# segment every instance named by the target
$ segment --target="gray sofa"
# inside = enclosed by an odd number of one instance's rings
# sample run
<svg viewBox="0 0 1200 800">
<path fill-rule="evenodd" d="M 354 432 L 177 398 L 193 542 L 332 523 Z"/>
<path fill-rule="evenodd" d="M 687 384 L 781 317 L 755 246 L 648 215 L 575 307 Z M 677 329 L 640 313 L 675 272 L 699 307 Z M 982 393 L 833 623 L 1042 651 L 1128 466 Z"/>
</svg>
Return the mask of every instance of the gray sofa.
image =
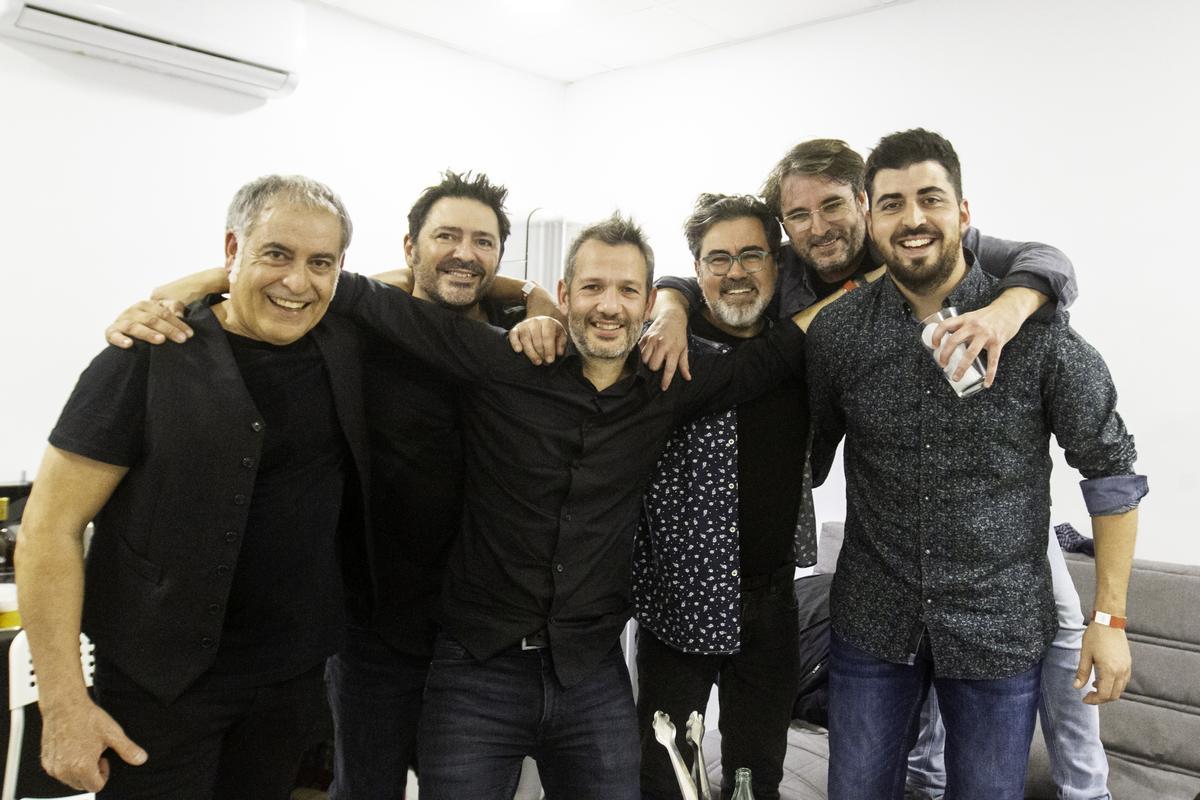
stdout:
<svg viewBox="0 0 1200 800">
<path fill-rule="evenodd" d="M 1115 800 L 1194 800 L 1200 796 L 1200 567 L 1136 560 L 1130 587 L 1128 632 L 1134 661 L 1133 678 L 1121 700 L 1101 707 L 1101 735 L 1110 763 L 1109 788 Z M 819 800 L 826 797 L 827 739 L 824 731 L 794 723 L 791 731 L 781 795 L 792 800 Z M 1027 798 L 1053 800 L 1056 795 L 1040 730 L 1035 734 L 1026 789 Z M 1094 564 L 1089 557 L 1067 554 L 1067 564 L 1088 616 L 1094 591 Z M 714 786 L 719 786 L 721 773 L 719 733 L 713 730 L 704 737 L 706 760 Z"/>
</svg>

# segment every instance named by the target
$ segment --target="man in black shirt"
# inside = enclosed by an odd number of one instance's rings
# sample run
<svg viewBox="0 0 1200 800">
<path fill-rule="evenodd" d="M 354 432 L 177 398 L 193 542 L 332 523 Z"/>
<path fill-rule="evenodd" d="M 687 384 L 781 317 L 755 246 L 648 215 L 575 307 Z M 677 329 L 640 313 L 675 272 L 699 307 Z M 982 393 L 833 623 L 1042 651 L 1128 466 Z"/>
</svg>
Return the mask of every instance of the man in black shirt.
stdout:
<svg viewBox="0 0 1200 800">
<path fill-rule="evenodd" d="M 798 618 L 793 583 L 801 524 L 804 460 L 809 431 L 804 376 L 792 376 L 758 398 L 688 423 L 672 433 L 649 487 L 635 545 L 633 585 L 637 619 L 638 719 L 641 731 L 643 799 L 679 797 L 673 769 L 650 724 L 656 710 L 665 710 L 675 723 L 680 751 L 688 753 L 684 722 L 692 710 L 704 711 L 714 682 L 719 686 L 724 796 L 732 795 L 734 766 L 751 768 L 756 798 L 778 798 L 787 733 L 799 679 Z M 774 296 L 781 232 L 771 209 L 755 197 L 702 194 L 684 227 L 705 303 L 690 315 L 691 347 L 731 351 L 766 334 L 776 322 L 764 312 Z"/>
<path fill-rule="evenodd" d="M 558 301 L 568 319 L 571 343 L 565 356 L 543 368 L 512 352 L 502 333 L 411 299 L 391 288 L 347 273 L 334 305 L 462 385 L 467 474 L 463 524 L 451 555 L 443 599 L 443 633 L 438 637 L 426 691 L 421 733 L 422 795 L 434 798 L 512 797 L 523 755 L 535 755 L 548 797 L 638 798 L 636 722 L 629 680 L 616 639 L 630 612 L 630 558 L 642 493 L 666 436 L 681 421 L 759 394 L 798 368 L 803 335 L 789 322 L 731 355 L 698 358 L 695 379 L 663 391 L 633 350 L 651 302 L 652 253 L 635 225 L 616 217 L 585 230 L 571 247 Z"/>
<path fill-rule="evenodd" d="M 302 177 L 267 176 L 242 187 L 229 208 L 225 246 L 231 296 L 197 302 L 187 313 L 195 338 L 189 348 L 108 348 L 83 373 L 54 430 L 25 515 L 18 557 L 21 606 L 39 679 L 43 717 L 43 764 L 52 775 L 75 787 L 118 798 L 244 798 L 286 800 L 320 707 L 324 660 L 339 646 L 345 621 L 335 542 L 338 526 L 361 527 L 365 498 L 360 478 L 368 473 L 356 337 L 341 321 L 324 319 L 352 230 L 342 202 L 327 187 Z M 87 696 L 80 671 L 79 635 L 82 628 L 96 644 L 95 703 Z M 84 570 L 82 530 L 94 517 L 95 530 Z M 121 760 L 103 756 L 110 747 Z"/>
</svg>

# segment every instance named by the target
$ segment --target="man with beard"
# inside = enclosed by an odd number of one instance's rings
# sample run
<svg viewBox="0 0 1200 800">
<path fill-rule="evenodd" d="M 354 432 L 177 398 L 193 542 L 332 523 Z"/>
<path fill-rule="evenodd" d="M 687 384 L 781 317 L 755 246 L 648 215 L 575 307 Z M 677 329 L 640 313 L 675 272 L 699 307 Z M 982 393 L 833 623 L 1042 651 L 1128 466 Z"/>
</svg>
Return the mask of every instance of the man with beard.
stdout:
<svg viewBox="0 0 1200 800">
<path fill-rule="evenodd" d="M 688 754 L 684 722 L 692 710 L 704 710 L 714 682 L 719 688 L 724 795 L 732 796 L 734 766 L 752 769 L 754 795 L 761 800 L 777 799 L 792 709 L 799 683 L 798 614 L 792 586 L 802 525 L 804 459 L 809 432 L 804 376 L 796 374 L 757 398 L 678 427 L 668 442 L 646 494 L 634 552 L 633 589 L 637 620 L 638 714 L 642 745 L 642 798 L 678 798 L 680 793 L 669 761 L 650 724 L 655 711 L 663 710 L 675 721 L 679 748 Z M 781 231 L 772 209 L 755 197 L 703 194 L 684 227 L 704 302 L 690 316 L 691 351 L 729 352 L 765 335 L 777 322 L 764 312 L 774 296 Z"/>
<path fill-rule="evenodd" d="M 888 277 L 835 304 L 812 323 L 809 340 L 814 478 L 823 481 L 840 438 L 846 434 L 847 521 L 831 595 L 832 638 L 829 692 L 830 800 L 902 798 L 906 761 L 928 686 L 935 685 L 946 732 L 947 796 L 970 798 L 1021 798 L 1038 697 L 1041 660 L 1057 626 L 1045 545 L 1049 514 L 1049 439 L 1052 433 L 1084 477 L 1082 488 L 1093 521 L 1097 574 L 1094 619 L 1083 636 L 1076 689 L 1094 665 L 1097 678 L 1085 703 L 1117 700 L 1130 676 L 1130 653 L 1123 631 L 1126 593 L 1136 530 L 1136 506 L 1147 491 L 1146 478 L 1132 473 L 1136 451 L 1115 408 L 1115 391 L 1103 359 L 1069 327 L 1065 313 L 1026 324 L 1006 346 L 1006 377 L 988 391 L 960 399 L 922 344 L 922 319 L 948 305 L 970 312 L 992 301 L 999 289 L 962 240 L 971 216 L 962 194 L 959 162 L 949 141 L 919 128 L 883 138 L 866 165 L 869 230 L 888 268 Z"/>
<path fill-rule="evenodd" d="M 882 264 L 867 235 L 862 157 L 841 140 L 818 139 L 802 142 L 789 151 L 772 170 L 763 188 L 763 197 L 781 221 L 790 241 L 780 254 L 776 293 L 766 312 L 772 317 L 786 318 L 826 298 L 836 297 L 862 283 L 865 274 Z M 959 341 L 969 341 L 968 358 L 963 359 L 963 367 L 987 348 L 987 385 L 993 382 L 1003 345 L 1048 298 L 1068 307 L 1077 294 L 1072 264 L 1058 249 L 1038 243 L 1017 243 L 986 236 L 969 227 L 964 242 L 976 254 L 985 270 L 1000 278 L 1004 291 L 987 307 L 942 323 L 934 337 L 938 343 L 945 332 L 952 332 L 948 354 Z M 642 342 L 643 356 L 654 370 L 663 367 L 663 382 L 668 384 L 678 367 L 681 375 L 688 376 L 686 325 L 690 310 L 703 305 L 699 288 L 693 279 L 665 277 L 658 281 L 659 296 L 654 321 Z"/>
<path fill-rule="evenodd" d="M 343 551 L 349 606 L 346 647 L 328 661 L 327 679 L 336 737 L 334 781 L 329 793 L 334 800 L 398 800 L 403 797 L 408 768 L 416 765 L 418 722 L 436 627 L 434 617 L 448 553 L 461 517 L 464 472 L 458 387 L 414 357 L 376 337 L 366 336 L 363 379 L 371 452 L 371 540 L 346 537 Z M 473 320 L 508 329 L 523 316 L 526 300 L 534 313 L 556 313 L 546 291 L 496 274 L 511 225 L 503 205 L 508 191 L 482 175 L 446 173 L 441 182 L 424 190 L 410 210 L 404 248 L 408 269 L 381 274 L 380 279 L 410 287 L 413 295 Z M 170 312 L 151 302 L 130 308 L 109 330 L 110 341 L 120 345 L 125 334 L 153 341 L 150 334 L 185 337 L 190 331 Z M 155 296 L 179 299 L 221 289 L 221 275 L 207 272 L 159 288 Z"/>
<path fill-rule="evenodd" d="M 512 798 L 523 755 L 534 755 L 549 798 L 605 797 L 617 800 L 639 798 L 637 719 L 618 636 L 630 614 L 630 562 L 642 495 L 666 437 L 682 421 L 755 397 L 801 367 L 802 334 L 790 321 L 728 354 L 696 353 L 695 378 L 664 390 L 634 352 L 645 314 L 652 304 L 653 255 L 637 225 L 616 215 L 583 231 L 572 244 L 558 292 L 560 310 L 567 316 L 570 345 L 550 366 L 537 366 L 512 350 L 502 334 L 358 276 L 346 276 L 335 300 L 338 309 L 461 385 L 467 488 L 461 530 L 451 553 L 442 599 L 441 623 L 428 679 L 421 728 L 421 794 L 428 798 Z"/>
</svg>

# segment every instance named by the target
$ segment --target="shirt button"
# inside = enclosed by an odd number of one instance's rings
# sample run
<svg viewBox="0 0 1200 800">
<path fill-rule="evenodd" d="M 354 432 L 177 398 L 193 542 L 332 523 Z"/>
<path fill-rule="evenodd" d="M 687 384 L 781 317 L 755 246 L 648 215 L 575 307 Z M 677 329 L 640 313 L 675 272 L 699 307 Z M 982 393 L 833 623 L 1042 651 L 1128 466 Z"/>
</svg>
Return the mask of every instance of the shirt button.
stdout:
<svg viewBox="0 0 1200 800">
<path fill-rule="evenodd" d="M 926 555 L 930 555 L 931 554 L 931 550 L 929 549 L 925 549 L 924 552 Z"/>
<path fill-rule="evenodd" d="M 231 543 L 235 542 L 239 534 L 235 531 L 230 530 L 225 532 L 224 536 L 226 543 Z"/>
<path fill-rule="evenodd" d="M 228 574 L 230 570 L 229 565 L 221 564 L 216 567 L 216 573 L 221 576 Z"/>
<path fill-rule="evenodd" d="M 927 443 L 924 446 L 927 450 L 931 448 L 931 444 Z"/>
<path fill-rule="evenodd" d="M 210 604 L 207 608 L 207 612 L 211 615 L 216 615 L 220 609 L 219 605 L 214 603 L 215 604 Z"/>
<path fill-rule="evenodd" d="M 248 469 L 253 467 L 254 463 L 254 458 L 246 457 L 242 459 L 241 463 L 243 467 Z"/>
<path fill-rule="evenodd" d="M 731 572 L 731 576 L 735 578 L 739 576 L 739 570 L 734 568 Z"/>
<path fill-rule="evenodd" d="M 932 604 L 933 600 L 931 599 L 927 599 L 926 602 L 928 604 Z"/>
<path fill-rule="evenodd" d="M 568 522 L 572 521 L 573 517 L 573 515 L 568 513 L 563 516 L 564 520 Z"/>
<path fill-rule="evenodd" d="M 927 389 L 925 392 L 926 395 L 931 395 L 931 390 Z"/>
<path fill-rule="evenodd" d="M 929 496 L 925 496 L 923 497 L 924 501 L 929 501 Z"/>
<path fill-rule="evenodd" d="M 236 494 L 233 499 L 234 504 L 240 506 L 245 504 L 247 497 L 243 494 Z"/>
<path fill-rule="evenodd" d="M 561 563 L 555 564 L 555 568 L 558 573 L 562 573 L 564 570 L 564 565 Z"/>
<path fill-rule="evenodd" d="M 201 641 L 201 646 L 206 649 L 208 649 L 212 647 L 214 643 L 213 639 L 210 637 L 204 637 Z"/>
<path fill-rule="evenodd" d="M 732 483 L 728 483 L 728 489 L 733 490 L 736 488 L 736 484 Z"/>
<path fill-rule="evenodd" d="M 250 428 L 255 432 L 261 432 L 265 426 L 263 422 L 257 420 L 252 422 Z"/>
</svg>

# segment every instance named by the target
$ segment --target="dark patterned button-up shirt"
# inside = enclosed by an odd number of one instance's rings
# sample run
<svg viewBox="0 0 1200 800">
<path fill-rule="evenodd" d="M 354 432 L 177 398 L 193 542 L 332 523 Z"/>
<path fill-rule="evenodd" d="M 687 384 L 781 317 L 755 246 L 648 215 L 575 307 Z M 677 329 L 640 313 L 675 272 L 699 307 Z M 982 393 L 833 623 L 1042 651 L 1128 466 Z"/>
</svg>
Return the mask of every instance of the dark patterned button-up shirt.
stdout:
<svg viewBox="0 0 1200 800">
<path fill-rule="evenodd" d="M 847 502 L 846 536 L 833 584 L 831 606 L 834 627 L 850 644 L 893 663 L 909 663 L 922 634 L 928 634 L 937 675 L 971 679 L 1000 678 L 1017 674 L 1038 661 L 1055 632 L 1056 619 L 1045 547 L 1050 501 L 1050 434 L 1065 448 L 1067 461 L 1085 476 L 1084 491 L 1090 502 L 1104 496 L 1107 509 L 1088 504 L 1093 513 L 1112 513 L 1132 506 L 1146 493 L 1146 478 L 1132 474 L 1135 446 L 1115 408 L 1116 393 L 1102 357 L 1073 330 L 1060 310 L 1050 322 L 1029 321 L 1004 349 L 1004 369 L 992 389 L 960 400 L 919 339 L 921 326 L 894 283 L 886 277 L 849 295 L 820 314 L 809 330 L 809 381 L 814 433 L 812 460 L 815 482 L 825 479 L 837 444 L 844 434 Z M 995 280 L 983 273 L 968 250 L 969 271 L 945 302 L 965 312 L 988 304 L 996 293 Z"/>
</svg>

